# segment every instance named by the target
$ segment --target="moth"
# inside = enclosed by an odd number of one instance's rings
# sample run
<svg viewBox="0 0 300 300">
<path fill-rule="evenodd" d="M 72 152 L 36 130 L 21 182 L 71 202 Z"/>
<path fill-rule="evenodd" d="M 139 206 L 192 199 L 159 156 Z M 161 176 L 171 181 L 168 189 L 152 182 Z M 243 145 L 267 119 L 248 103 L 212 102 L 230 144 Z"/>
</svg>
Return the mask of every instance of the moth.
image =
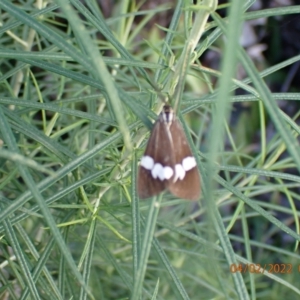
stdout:
<svg viewBox="0 0 300 300">
<path fill-rule="evenodd" d="M 167 189 L 173 195 L 183 199 L 196 200 L 200 198 L 200 176 L 196 161 L 192 153 L 182 126 L 180 122 L 177 118 L 172 108 L 168 105 L 164 105 L 163 109 L 154 125 L 144 154 L 141 160 L 138 173 L 137 188 L 138 196 L 142 199 L 151 197 L 156 195 Z"/>
</svg>

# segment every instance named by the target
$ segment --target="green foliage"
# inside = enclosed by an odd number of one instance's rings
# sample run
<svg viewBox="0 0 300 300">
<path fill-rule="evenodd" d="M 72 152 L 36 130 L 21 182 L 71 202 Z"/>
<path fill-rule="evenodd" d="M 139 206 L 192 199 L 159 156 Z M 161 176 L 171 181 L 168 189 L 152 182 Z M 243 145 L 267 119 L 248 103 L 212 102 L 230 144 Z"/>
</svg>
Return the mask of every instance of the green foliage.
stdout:
<svg viewBox="0 0 300 300">
<path fill-rule="evenodd" d="M 233 0 L 229 3 L 226 18 L 221 18 L 215 0 L 204 0 L 195 5 L 187 1 L 177 1 L 176 6 L 162 4 L 150 9 L 142 9 L 140 3 L 123 1 L 115 2 L 110 17 L 105 19 L 96 1 L 58 0 L 43 7 L 43 2 L 1 0 L 0 57 L 1 72 L 0 99 L 0 299 L 271 299 L 294 299 L 299 295 L 300 257 L 294 250 L 298 247 L 299 235 L 298 206 L 300 177 L 295 174 L 300 168 L 297 114 L 287 116 L 278 105 L 278 99 L 300 100 L 300 93 L 271 93 L 263 78 L 299 61 L 298 56 L 258 72 L 248 53 L 238 43 L 243 24 L 247 20 L 299 13 L 299 6 L 247 12 L 254 1 Z M 173 102 L 193 149 L 201 172 L 203 192 L 201 202 L 189 202 L 165 193 L 154 199 L 138 201 L 135 188 L 138 161 L 143 151 L 151 123 L 166 97 Z M 220 71 L 201 66 L 202 54 L 210 49 L 222 52 Z M 162 12 L 171 17 L 167 27 L 151 24 L 151 20 Z M 242 103 L 251 109 L 233 118 L 236 103 Z M 240 64 L 248 77 L 242 81 L 234 78 Z M 238 87 L 246 95 L 233 96 Z M 273 129 L 271 138 L 268 129 L 271 123 Z"/>
</svg>

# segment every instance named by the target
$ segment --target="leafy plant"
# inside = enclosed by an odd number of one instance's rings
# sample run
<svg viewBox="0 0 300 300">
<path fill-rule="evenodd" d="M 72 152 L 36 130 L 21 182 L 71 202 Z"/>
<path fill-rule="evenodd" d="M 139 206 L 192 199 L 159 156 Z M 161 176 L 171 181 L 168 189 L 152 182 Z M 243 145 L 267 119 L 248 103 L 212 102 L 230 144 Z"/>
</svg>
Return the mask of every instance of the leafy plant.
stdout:
<svg viewBox="0 0 300 300">
<path fill-rule="evenodd" d="M 114 4 L 109 18 L 104 16 L 96 1 L 58 0 L 54 3 L 2 0 L 0 4 L 2 25 L 0 29 L 1 46 L 0 50 L 1 76 L 0 103 L 0 229 L 1 233 L 0 254 L 1 299 L 127 299 L 209 299 L 213 298 L 268 299 L 294 298 L 299 293 L 299 256 L 295 251 L 299 239 L 298 202 L 300 160 L 297 137 L 300 132 L 297 123 L 298 111 L 288 116 L 278 104 L 278 99 L 299 100 L 299 93 L 272 93 L 265 83 L 265 77 L 299 60 L 298 56 L 259 71 L 239 41 L 243 24 L 248 20 L 299 13 L 300 6 L 293 6 L 247 11 L 255 1 L 232 1 L 225 6 L 227 17 L 221 17 L 221 8 L 214 0 L 204 0 L 196 4 L 180 0 L 174 5 L 168 3 L 145 9 L 139 3 L 123 1 Z M 151 124 L 166 98 L 173 102 L 195 153 L 202 177 L 202 198 L 198 203 L 186 201 L 165 193 L 154 199 L 139 201 L 136 194 L 137 165 L 145 144 Z M 204 67 L 200 62 L 207 51 L 222 53 L 220 70 Z M 166 26 L 150 24 L 150 19 L 163 13 L 171 17 Z M 251 114 L 235 115 L 236 103 L 247 104 L 251 109 Z M 242 67 L 246 75 L 245 79 L 236 78 L 237 65 Z M 271 123 L 272 129 L 271 138 L 268 129 Z M 237 89 L 244 91 L 235 95 Z"/>
</svg>

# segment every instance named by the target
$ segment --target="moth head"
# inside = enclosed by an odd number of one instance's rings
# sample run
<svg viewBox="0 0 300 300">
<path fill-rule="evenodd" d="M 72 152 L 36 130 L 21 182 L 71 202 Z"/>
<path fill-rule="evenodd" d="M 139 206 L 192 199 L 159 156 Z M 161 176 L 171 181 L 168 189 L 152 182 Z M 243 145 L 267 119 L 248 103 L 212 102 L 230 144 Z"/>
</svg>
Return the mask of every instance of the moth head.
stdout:
<svg viewBox="0 0 300 300">
<path fill-rule="evenodd" d="M 174 119 L 174 112 L 172 108 L 168 105 L 164 105 L 163 109 L 161 113 L 160 118 L 162 121 L 168 125 L 170 125 Z"/>
</svg>

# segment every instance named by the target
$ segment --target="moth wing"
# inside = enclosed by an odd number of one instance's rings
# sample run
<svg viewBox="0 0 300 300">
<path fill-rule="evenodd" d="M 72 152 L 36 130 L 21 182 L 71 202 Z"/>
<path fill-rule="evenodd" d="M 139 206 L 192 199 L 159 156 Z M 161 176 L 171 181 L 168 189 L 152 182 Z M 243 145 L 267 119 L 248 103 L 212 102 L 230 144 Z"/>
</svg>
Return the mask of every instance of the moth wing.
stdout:
<svg viewBox="0 0 300 300">
<path fill-rule="evenodd" d="M 174 195 L 180 198 L 191 200 L 195 200 L 199 199 L 201 190 L 200 187 L 200 176 L 197 164 L 189 170 L 185 172 L 183 179 L 178 178 L 174 177 L 168 182 L 168 190 Z M 181 124 L 179 120 L 175 119 L 172 123 L 170 127 L 170 132 L 172 137 L 175 160 L 175 165 L 178 164 L 182 165 L 183 159 L 189 157 L 194 158 L 185 134 Z"/>
<path fill-rule="evenodd" d="M 153 180 L 152 178 L 151 171 L 147 170 L 141 166 L 139 166 L 138 176 L 137 187 L 138 195 L 140 199 L 144 199 L 152 197 L 158 194 L 164 190 L 166 189 L 166 187 L 165 182 L 157 180 Z"/>
<path fill-rule="evenodd" d="M 169 166 L 174 170 L 174 165 L 175 157 L 173 152 L 171 151 L 172 149 L 170 137 L 170 133 L 161 119 L 158 119 L 154 125 L 143 157 L 147 156 L 151 157 L 155 163 L 161 164 L 162 167 Z M 140 199 L 148 198 L 156 195 L 166 189 L 169 180 L 161 180 L 152 176 L 151 170 L 147 169 L 140 165 L 138 175 L 137 188 L 138 194 Z M 169 153 L 165 154 L 167 150 Z"/>
</svg>

